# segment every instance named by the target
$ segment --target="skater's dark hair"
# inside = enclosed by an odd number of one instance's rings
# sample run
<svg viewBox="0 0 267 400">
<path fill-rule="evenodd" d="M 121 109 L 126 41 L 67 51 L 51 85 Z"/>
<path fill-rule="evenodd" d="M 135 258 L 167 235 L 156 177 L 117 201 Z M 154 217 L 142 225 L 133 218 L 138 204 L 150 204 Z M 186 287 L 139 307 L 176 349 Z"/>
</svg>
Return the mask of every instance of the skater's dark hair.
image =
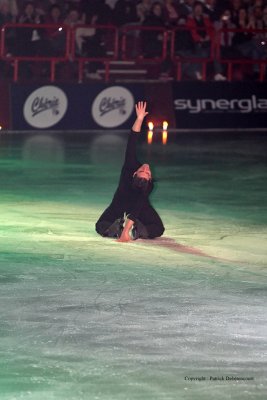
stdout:
<svg viewBox="0 0 267 400">
<path fill-rule="evenodd" d="M 133 180 L 132 187 L 137 190 L 143 190 L 141 191 L 146 192 L 148 188 L 150 181 L 150 180 L 143 178 L 141 178 L 136 175 L 133 178 Z"/>
</svg>

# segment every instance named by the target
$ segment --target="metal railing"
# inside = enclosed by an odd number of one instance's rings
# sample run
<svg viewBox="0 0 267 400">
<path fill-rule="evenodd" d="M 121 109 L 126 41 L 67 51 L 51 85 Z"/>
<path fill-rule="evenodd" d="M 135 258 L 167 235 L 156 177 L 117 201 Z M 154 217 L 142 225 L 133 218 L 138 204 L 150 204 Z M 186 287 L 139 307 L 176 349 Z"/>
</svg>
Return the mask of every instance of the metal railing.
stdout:
<svg viewBox="0 0 267 400">
<path fill-rule="evenodd" d="M 79 25 L 72 27 L 62 24 L 13 24 L 9 23 L 2 26 L 0 34 L 0 58 L 13 67 L 13 81 L 17 82 L 19 78 L 19 65 L 23 62 L 50 63 L 50 81 L 54 82 L 56 78 L 56 65 L 61 62 L 78 63 L 78 78 L 79 82 L 83 81 L 85 65 L 102 62 L 105 66 L 105 81 L 108 82 L 110 77 L 110 63 L 117 60 L 132 61 L 136 63 L 152 63 L 160 65 L 166 58 L 170 59 L 176 69 L 176 80 L 182 80 L 183 64 L 201 64 L 203 80 L 207 79 L 207 67 L 209 63 L 218 62 L 226 65 L 228 81 L 233 80 L 233 67 L 238 64 L 242 66 L 248 64 L 259 66 L 259 80 L 263 81 L 265 77 L 267 57 L 267 30 L 260 30 L 222 29 L 215 31 L 209 32 L 210 39 L 204 52 L 200 52 L 193 40 L 192 31 L 186 27 L 179 27 L 169 30 L 159 27 L 152 27 L 133 25 L 118 28 L 114 26 L 98 25 Z M 258 44 L 265 50 L 259 57 L 248 57 L 237 52 L 227 56 L 223 50 L 223 38 L 227 32 L 234 39 L 234 35 L 239 33 L 251 35 L 252 42 L 258 40 Z"/>
<path fill-rule="evenodd" d="M 71 32 L 65 24 L 10 24 L 2 25 L 1 32 L 1 46 L 0 53 L 1 59 L 13 64 L 13 80 L 17 83 L 19 72 L 19 64 L 22 62 L 50 62 L 50 81 L 55 82 L 55 69 L 56 63 L 60 62 L 69 61 Z M 56 39 L 60 37 L 61 39 L 58 50 L 55 47 Z"/>
</svg>

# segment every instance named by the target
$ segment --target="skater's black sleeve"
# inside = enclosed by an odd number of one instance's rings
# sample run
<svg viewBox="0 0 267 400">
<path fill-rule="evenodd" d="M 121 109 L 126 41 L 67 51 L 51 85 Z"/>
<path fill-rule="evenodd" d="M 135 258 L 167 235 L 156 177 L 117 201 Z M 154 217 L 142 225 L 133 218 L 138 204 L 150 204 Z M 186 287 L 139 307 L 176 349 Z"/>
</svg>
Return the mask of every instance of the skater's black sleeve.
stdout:
<svg viewBox="0 0 267 400">
<path fill-rule="evenodd" d="M 135 203 L 130 212 L 130 214 L 128 214 L 128 218 L 135 222 L 138 218 L 139 220 L 140 212 L 145 208 L 143 207 L 147 205 L 148 197 L 148 193 L 146 193 L 140 192 Z"/>
<path fill-rule="evenodd" d="M 138 161 L 136 153 L 136 148 L 138 137 L 141 134 L 131 130 L 131 132 L 129 133 L 127 145 L 125 154 L 124 167 L 129 168 L 135 168 L 141 165 L 142 164 Z"/>
<path fill-rule="evenodd" d="M 129 135 L 125 155 L 125 159 L 123 169 L 124 173 L 122 175 L 126 180 L 127 174 L 132 184 L 132 177 L 134 172 L 142 165 L 137 158 L 137 154 L 136 149 L 138 138 L 140 134 L 139 132 L 131 131 Z M 129 213 L 127 217 L 134 221 L 139 217 L 140 213 L 144 206 L 148 203 L 148 199 L 149 195 L 153 188 L 153 183 L 154 182 L 150 181 L 146 190 L 138 189 L 130 189 L 130 191 L 133 191 L 132 195 L 135 200 L 130 210 L 130 215 Z"/>
</svg>

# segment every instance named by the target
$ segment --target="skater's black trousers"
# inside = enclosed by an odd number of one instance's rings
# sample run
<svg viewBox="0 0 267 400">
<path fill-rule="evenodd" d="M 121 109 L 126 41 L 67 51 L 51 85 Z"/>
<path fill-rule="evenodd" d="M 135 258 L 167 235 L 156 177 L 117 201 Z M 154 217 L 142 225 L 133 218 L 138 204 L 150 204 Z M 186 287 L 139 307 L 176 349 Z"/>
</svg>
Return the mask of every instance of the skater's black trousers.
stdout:
<svg viewBox="0 0 267 400">
<path fill-rule="evenodd" d="M 137 232 L 137 236 L 140 238 L 150 238 L 150 239 L 161 236 L 164 231 L 164 227 L 161 219 L 158 214 L 152 206 L 143 208 L 141 211 L 139 217 L 135 221 L 135 225 Z M 108 207 L 104 212 L 99 219 L 96 224 L 96 230 L 100 235 L 105 236 L 108 229 L 114 222 L 119 216 L 112 210 L 112 207 Z M 123 214 L 119 217 L 123 218 Z"/>
</svg>

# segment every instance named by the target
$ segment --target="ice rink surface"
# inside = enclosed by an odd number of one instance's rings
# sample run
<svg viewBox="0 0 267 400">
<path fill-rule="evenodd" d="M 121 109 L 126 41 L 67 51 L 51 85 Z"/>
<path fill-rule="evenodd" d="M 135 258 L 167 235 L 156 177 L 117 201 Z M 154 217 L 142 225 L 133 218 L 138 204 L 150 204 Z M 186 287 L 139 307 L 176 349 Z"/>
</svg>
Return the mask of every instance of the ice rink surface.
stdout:
<svg viewBox="0 0 267 400">
<path fill-rule="evenodd" d="M 169 133 L 168 145 L 162 146 L 159 132 L 151 146 L 147 144 L 144 135 L 140 139 L 140 160 L 151 164 L 157 181 L 151 201 L 163 219 L 166 229 L 163 239 L 122 243 L 100 237 L 95 233 L 94 224 L 111 199 L 119 177 L 127 133 L 105 132 L 97 134 L 43 134 L 0 134 L 0 149 L 1 206 L 0 222 L 0 400 L 7 400 L 214 400 L 263 400 L 267 398 L 267 281 L 266 277 L 267 251 L 267 184 L 267 135 L 263 133 L 218 134 Z"/>
</svg>

